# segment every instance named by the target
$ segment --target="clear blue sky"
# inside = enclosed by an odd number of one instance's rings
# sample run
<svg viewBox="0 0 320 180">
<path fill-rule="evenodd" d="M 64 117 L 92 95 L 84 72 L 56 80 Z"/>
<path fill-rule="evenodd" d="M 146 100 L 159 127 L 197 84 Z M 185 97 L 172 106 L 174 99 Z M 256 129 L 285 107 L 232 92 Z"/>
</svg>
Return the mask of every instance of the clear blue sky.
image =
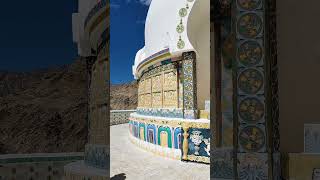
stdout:
<svg viewBox="0 0 320 180">
<path fill-rule="evenodd" d="M 77 3 L 73 0 L 53 0 L 49 1 L 45 0 L 34 0 L 30 1 L 22 0 L 2 1 L 0 8 L 0 20 L 1 24 L 0 33 L 0 70 L 19 71 L 27 71 L 40 68 L 45 68 L 50 66 L 54 66 L 68 64 L 73 61 L 77 54 L 76 47 L 72 41 L 72 12 L 76 12 L 77 8 Z"/>
<path fill-rule="evenodd" d="M 1 24 L 0 33 L 0 70 L 17 71 L 28 71 L 36 69 L 62 65 L 71 63 L 77 55 L 76 45 L 72 41 L 72 13 L 77 11 L 77 0 L 53 0 L 49 1 L 37 0 L 28 1 L 22 0 L 16 0 L 14 1 L 7 1 L 1 2 L 0 11 L 0 20 Z M 144 25 L 150 0 L 110 0 L 110 5 L 111 9 L 110 13 L 111 23 L 110 35 L 111 83 L 115 84 L 133 81 L 132 68 L 136 52 L 144 46 Z"/>
<path fill-rule="evenodd" d="M 111 4 L 110 6 L 111 8 L 110 16 L 111 20 L 110 37 L 110 57 L 111 83 L 116 84 L 120 83 L 129 82 L 133 80 L 132 70 L 132 66 L 134 62 L 135 55 L 138 50 L 144 46 L 144 33 L 145 19 L 147 15 L 149 0 L 110 0 Z"/>
</svg>

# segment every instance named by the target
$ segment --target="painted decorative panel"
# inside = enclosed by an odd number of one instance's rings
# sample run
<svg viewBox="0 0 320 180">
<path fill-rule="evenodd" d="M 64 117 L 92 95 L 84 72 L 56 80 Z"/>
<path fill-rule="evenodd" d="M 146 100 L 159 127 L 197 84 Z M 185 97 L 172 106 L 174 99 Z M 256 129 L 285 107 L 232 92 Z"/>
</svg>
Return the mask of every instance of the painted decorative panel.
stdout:
<svg viewBox="0 0 320 180">
<path fill-rule="evenodd" d="M 197 117 L 197 113 L 196 109 L 197 105 L 197 100 L 196 91 L 197 93 L 196 84 L 196 56 L 195 52 L 185 52 L 187 53 L 183 53 L 182 72 L 183 70 L 183 106 L 185 110 L 184 113 L 184 118 L 191 119 L 196 119 Z"/>
<path fill-rule="evenodd" d="M 246 39 L 246 38 L 250 39 L 260 37 L 262 36 L 263 28 L 263 18 L 260 16 L 262 16 L 260 13 L 246 12 L 245 13 L 239 14 L 237 22 L 237 35 L 239 39 Z"/>
<path fill-rule="evenodd" d="M 233 149 L 231 148 L 216 148 L 211 154 L 212 157 L 210 157 L 214 160 L 211 165 L 211 176 L 215 178 L 228 179 L 232 179 L 234 178 L 233 165 Z"/>
<path fill-rule="evenodd" d="M 179 108 L 137 108 L 137 113 L 142 115 L 153 116 L 164 117 L 179 118 L 183 118 L 183 110 Z"/>
<path fill-rule="evenodd" d="M 139 86 L 138 90 L 139 94 L 144 94 L 145 92 L 145 82 L 146 81 L 142 80 L 139 82 Z"/>
<path fill-rule="evenodd" d="M 237 0 L 237 4 L 239 9 L 244 10 L 250 11 L 254 10 L 259 9 L 262 7 L 262 0 Z"/>
<path fill-rule="evenodd" d="M 151 87 L 152 89 L 151 82 L 151 78 L 148 78 L 144 80 L 145 84 L 145 86 L 144 93 L 151 93 Z"/>
<path fill-rule="evenodd" d="M 139 138 L 138 123 L 139 122 L 133 122 L 133 132 L 134 134 L 133 135 L 137 138 Z"/>
<path fill-rule="evenodd" d="M 182 128 L 179 127 L 175 129 L 174 132 L 174 148 L 177 149 L 181 149 L 182 147 Z"/>
<path fill-rule="evenodd" d="M 249 68 L 247 69 L 240 69 L 239 75 L 238 78 L 238 88 L 239 94 L 260 94 L 264 92 L 263 86 L 264 84 L 264 78 L 262 70 L 257 68 Z"/>
<path fill-rule="evenodd" d="M 271 16 L 273 16 L 274 12 L 267 12 L 268 16 L 265 15 L 265 10 L 275 11 L 271 8 L 276 1 L 254 0 L 236 0 L 235 21 L 236 42 L 237 46 L 236 57 L 237 61 L 236 65 L 237 73 L 237 98 L 238 132 L 238 147 L 237 151 L 238 167 L 238 179 L 279 179 L 281 172 L 276 168 L 280 168 L 280 156 L 274 147 L 278 138 L 273 134 L 277 134 L 277 118 L 275 114 L 277 107 L 274 100 L 275 95 L 272 91 L 278 87 L 271 85 L 277 80 L 273 78 L 273 70 L 275 63 L 273 63 L 275 56 L 268 53 L 274 53 L 272 49 L 276 48 L 275 42 L 272 38 L 277 38 L 271 32 L 275 30 L 272 23 L 267 23 L 273 21 Z M 270 112 L 273 114 L 266 114 Z M 272 171 L 267 170 L 270 168 Z M 267 124 L 272 126 L 266 126 Z"/>
<path fill-rule="evenodd" d="M 262 42 L 258 41 L 248 40 L 246 41 L 241 41 L 238 46 L 237 53 L 237 58 L 240 64 L 239 65 L 239 66 L 250 67 L 258 65 L 262 65 L 263 62 L 262 62 L 264 55 L 262 47 Z"/>
<path fill-rule="evenodd" d="M 169 72 L 165 72 L 164 75 L 164 90 L 176 90 L 177 88 L 177 73 L 176 71 L 173 71 Z"/>
<path fill-rule="evenodd" d="M 238 175 L 239 179 L 244 180 L 268 180 L 268 155 L 264 153 L 239 153 L 237 154 L 238 158 Z"/>
<path fill-rule="evenodd" d="M 182 72 L 181 63 L 179 63 L 178 74 L 178 82 L 179 84 L 178 89 L 179 93 L 178 91 L 179 95 L 178 94 L 179 101 L 179 106 L 177 107 L 182 108 L 183 108 L 183 85 L 182 74 L 183 76 Z"/>
<path fill-rule="evenodd" d="M 153 76 L 152 79 L 152 92 L 161 92 L 162 90 L 162 76 L 160 73 L 159 75 Z"/>
<path fill-rule="evenodd" d="M 158 67 L 153 67 L 143 74 L 140 81 L 139 86 L 139 90 L 138 107 L 141 108 L 178 108 L 178 83 L 177 66 L 170 61 L 169 63 L 162 63 Z M 149 97 L 149 93 L 151 93 L 151 97 Z"/>
<path fill-rule="evenodd" d="M 171 108 L 177 108 L 178 99 L 176 98 L 178 97 L 177 92 L 176 90 L 171 90 L 173 91 L 164 91 L 164 101 L 163 103 L 164 107 Z"/>
<path fill-rule="evenodd" d="M 160 145 L 164 147 L 168 147 L 171 148 L 172 146 L 172 140 L 171 129 L 168 127 L 164 127 L 160 126 L 158 129 L 158 145 Z"/>
<path fill-rule="evenodd" d="M 155 92 L 157 93 L 152 93 L 152 106 L 154 108 L 161 108 L 162 106 L 162 92 Z M 145 106 L 147 107 L 151 107 L 151 106 Z M 150 101 L 151 103 L 151 98 Z"/>
<path fill-rule="evenodd" d="M 202 162 L 206 163 L 210 163 L 210 133 L 209 120 L 198 122 L 197 120 L 183 121 L 176 119 L 165 119 L 162 117 L 158 119 L 155 117 L 142 117 L 138 114 L 134 113 L 130 115 L 129 127 L 133 127 L 133 130 L 128 130 L 134 139 L 138 139 L 141 145 L 145 148 L 153 148 L 145 150 L 156 152 L 158 155 L 174 157 L 175 159 L 179 158 L 180 159 L 183 152 L 185 153 L 186 158 L 183 158 L 184 160 Z M 141 136 L 141 130 L 142 124 L 147 125 L 146 131 L 144 140 Z M 151 144 L 156 144 L 156 147 L 152 146 L 148 146 Z M 188 127 L 185 132 L 184 127 Z M 140 133 L 138 128 L 135 127 L 140 127 Z"/>
<path fill-rule="evenodd" d="M 266 150 L 266 141 L 267 141 L 265 133 L 264 126 L 262 125 L 253 125 L 245 126 L 241 125 L 239 129 L 239 140 L 238 138 L 239 144 L 239 151 L 244 152 L 265 152 Z"/>
<path fill-rule="evenodd" d="M 210 137 L 211 139 L 210 129 L 196 128 L 190 128 L 188 131 L 189 136 L 188 137 L 187 142 L 188 140 L 187 159 L 187 160 L 192 161 L 201 162 L 210 163 Z M 184 138 L 182 141 L 182 144 L 184 144 Z M 184 150 L 183 148 L 183 153 L 185 153 Z"/>
<path fill-rule="evenodd" d="M 144 97 L 144 106 L 147 107 L 151 107 L 152 105 L 152 97 L 150 92 L 149 94 L 145 94 Z"/>
<path fill-rule="evenodd" d="M 151 124 L 150 123 L 147 127 L 147 139 L 149 143 L 157 144 L 156 140 L 157 140 L 156 136 L 157 137 L 156 133 L 157 133 L 155 125 Z"/>
<path fill-rule="evenodd" d="M 265 108 L 264 99 L 263 97 L 253 96 L 248 96 L 244 97 L 240 97 L 238 100 L 238 107 L 239 121 L 243 123 L 247 123 L 251 124 L 258 123 L 258 122 L 262 123 L 264 122 Z"/>
<path fill-rule="evenodd" d="M 139 123 L 139 136 L 141 140 L 146 141 L 146 127 L 144 123 Z"/>
</svg>

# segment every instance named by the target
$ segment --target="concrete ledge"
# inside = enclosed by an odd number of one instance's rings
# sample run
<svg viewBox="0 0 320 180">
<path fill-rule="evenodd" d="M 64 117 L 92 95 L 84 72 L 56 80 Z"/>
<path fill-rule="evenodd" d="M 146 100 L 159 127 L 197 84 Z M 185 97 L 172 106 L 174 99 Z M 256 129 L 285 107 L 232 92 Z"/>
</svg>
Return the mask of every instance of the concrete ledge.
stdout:
<svg viewBox="0 0 320 180">
<path fill-rule="evenodd" d="M 82 180 L 86 178 L 90 178 L 92 180 L 104 180 L 109 179 L 109 170 L 107 169 L 100 169 L 85 165 L 84 161 L 79 161 L 71 163 L 70 163 L 65 166 L 64 169 L 65 175 L 64 179 L 67 180 L 71 179 L 74 180 Z"/>
<path fill-rule="evenodd" d="M 17 163 L 22 163 L 41 162 L 60 161 L 69 161 L 82 160 L 84 157 L 84 153 L 82 152 L 72 152 L 70 153 L 43 153 L 23 154 L 10 154 L 0 155 L 0 164 Z"/>
</svg>

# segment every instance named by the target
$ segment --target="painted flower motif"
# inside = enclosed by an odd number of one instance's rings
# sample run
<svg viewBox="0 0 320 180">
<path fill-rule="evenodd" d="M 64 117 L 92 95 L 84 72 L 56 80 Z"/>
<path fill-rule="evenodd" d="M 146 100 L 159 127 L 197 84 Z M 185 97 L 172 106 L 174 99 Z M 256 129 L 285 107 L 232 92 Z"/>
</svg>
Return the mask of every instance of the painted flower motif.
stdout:
<svg viewBox="0 0 320 180">
<path fill-rule="evenodd" d="M 182 33 L 184 30 L 184 25 L 182 23 L 182 19 L 178 25 L 177 24 L 176 30 L 178 33 Z"/>
<path fill-rule="evenodd" d="M 243 100 L 242 100 L 239 105 L 239 114 L 242 119 L 248 122 L 254 122 L 258 121 L 263 117 L 264 113 L 264 105 L 256 98 L 247 98 Z"/>
<path fill-rule="evenodd" d="M 177 46 L 179 49 L 183 49 L 185 46 L 185 42 L 180 38 L 182 37 L 180 37 L 177 43 Z"/>
<path fill-rule="evenodd" d="M 237 23 L 237 29 L 239 34 L 246 38 L 254 38 L 259 35 L 262 30 L 262 26 L 263 26 L 261 18 L 256 14 L 254 13 L 248 13 L 243 15 L 239 18 L 239 19 Z"/>
<path fill-rule="evenodd" d="M 259 8 L 262 2 L 261 0 L 237 0 L 238 6 L 242 8 L 242 9 L 249 10 L 253 10 Z"/>
<path fill-rule="evenodd" d="M 247 41 L 240 45 L 238 49 L 238 58 L 241 64 L 245 65 L 243 66 L 248 66 L 248 67 L 256 65 L 261 61 L 263 54 L 262 48 L 258 42 L 254 41 Z"/>
<path fill-rule="evenodd" d="M 185 8 L 181 8 L 179 11 L 179 16 L 181 17 L 185 17 L 187 14 L 187 9 Z"/>
<path fill-rule="evenodd" d="M 259 92 L 263 85 L 263 77 L 262 73 L 255 69 L 248 69 L 240 73 L 238 81 L 239 89 L 248 94 L 254 94 Z"/>
<path fill-rule="evenodd" d="M 261 156 L 253 154 L 247 154 L 242 157 L 240 157 L 239 172 L 239 177 L 240 179 L 253 180 L 267 180 L 268 178 L 268 168 L 267 159 L 265 156 Z"/>
<path fill-rule="evenodd" d="M 260 150 L 264 145 L 265 143 L 265 139 L 264 132 L 259 128 L 255 126 L 247 126 L 240 131 L 239 138 L 239 142 L 243 149 L 250 152 L 256 152 Z"/>
</svg>

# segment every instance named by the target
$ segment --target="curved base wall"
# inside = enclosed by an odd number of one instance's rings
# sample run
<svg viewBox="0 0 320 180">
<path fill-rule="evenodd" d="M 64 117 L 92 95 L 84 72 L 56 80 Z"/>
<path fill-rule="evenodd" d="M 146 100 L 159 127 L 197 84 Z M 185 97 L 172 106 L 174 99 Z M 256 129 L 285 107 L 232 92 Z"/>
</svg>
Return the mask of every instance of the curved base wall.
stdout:
<svg viewBox="0 0 320 180">
<path fill-rule="evenodd" d="M 150 143 L 142 140 L 134 136 L 130 133 L 129 132 L 129 137 L 131 142 L 140 148 L 159 156 L 167 157 L 168 158 L 177 160 L 181 160 L 182 156 L 182 153 L 180 149 L 175 149 L 163 147 L 156 144 Z"/>
<path fill-rule="evenodd" d="M 133 112 L 130 116 L 129 126 L 130 140 L 136 145 L 145 150 L 161 156 L 179 160 L 193 161 L 205 163 L 210 163 L 210 120 L 206 119 L 193 119 L 171 118 L 141 115 Z"/>
</svg>

